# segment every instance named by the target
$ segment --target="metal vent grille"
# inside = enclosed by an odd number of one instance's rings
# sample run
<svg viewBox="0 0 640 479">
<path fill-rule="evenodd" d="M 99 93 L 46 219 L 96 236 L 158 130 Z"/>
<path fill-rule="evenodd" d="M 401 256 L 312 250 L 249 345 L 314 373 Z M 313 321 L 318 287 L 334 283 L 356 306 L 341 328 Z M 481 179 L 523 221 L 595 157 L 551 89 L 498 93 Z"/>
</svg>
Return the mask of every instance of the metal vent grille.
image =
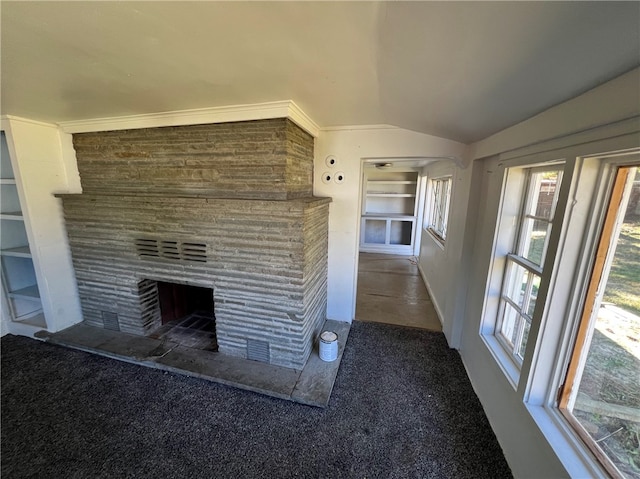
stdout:
<svg viewBox="0 0 640 479">
<path fill-rule="evenodd" d="M 102 316 L 104 330 L 105 329 L 117 331 L 120 331 L 119 323 L 118 318 L 118 314 L 113 312 L 102 311 Z"/>
<path fill-rule="evenodd" d="M 201 243 L 183 242 L 140 238 L 135 240 L 135 245 L 139 256 L 145 258 L 161 258 L 197 262 L 207 262 L 206 253 L 206 245 Z"/>
<path fill-rule="evenodd" d="M 270 363 L 269 343 L 265 341 L 255 340 L 251 339 L 247 339 L 247 359 L 266 363 Z"/>
</svg>

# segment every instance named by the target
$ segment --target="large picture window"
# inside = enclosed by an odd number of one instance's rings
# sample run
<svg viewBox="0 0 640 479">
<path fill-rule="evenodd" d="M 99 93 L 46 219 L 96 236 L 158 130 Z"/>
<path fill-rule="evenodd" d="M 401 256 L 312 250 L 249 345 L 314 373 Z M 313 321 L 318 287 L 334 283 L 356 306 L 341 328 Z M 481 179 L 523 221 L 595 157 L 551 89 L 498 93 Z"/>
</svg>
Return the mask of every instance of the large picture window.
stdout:
<svg viewBox="0 0 640 479">
<path fill-rule="evenodd" d="M 608 140 L 508 158 L 488 158 L 482 165 L 482 190 L 477 197 L 479 206 L 475 241 L 491 255 L 477 261 L 478 272 L 487 272 L 479 335 L 518 399 L 547 439 L 571 477 L 611 477 L 625 479 L 640 478 L 640 149 L 635 134 Z M 504 386 L 497 382 L 490 389 Z"/>
<path fill-rule="evenodd" d="M 425 228 L 433 234 L 438 239 L 443 242 L 446 238 L 451 195 L 452 179 L 450 176 L 430 180 L 428 202 L 428 206 L 426 210 L 426 215 Z"/>
<path fill-rule="evenodd" d="M 535 309 L 551 230 L 563 173 L 560 166 L 526 169 L 522 195 L 522 207 L 515 224 L 507 226 L 516 229 L 515 242 L 512 252 L 507 255 L 505 273 L 500 298 L 496 331 L 496 337 L 518 365 L 522 365 L 532 319 Z M 514 198 L 504 198 L 503 201 L 514 201 Z"/>
<path fill-rule="evenodd" d="M 640 478 L 640 172 L 638 168 L 625 166 L 618 168 L 610 196 L 609 203 L 592 267 L 584 305 L 573 352 L 559 399 L 560 409 L 592 451 L 614 477 Z"/>
</svg>

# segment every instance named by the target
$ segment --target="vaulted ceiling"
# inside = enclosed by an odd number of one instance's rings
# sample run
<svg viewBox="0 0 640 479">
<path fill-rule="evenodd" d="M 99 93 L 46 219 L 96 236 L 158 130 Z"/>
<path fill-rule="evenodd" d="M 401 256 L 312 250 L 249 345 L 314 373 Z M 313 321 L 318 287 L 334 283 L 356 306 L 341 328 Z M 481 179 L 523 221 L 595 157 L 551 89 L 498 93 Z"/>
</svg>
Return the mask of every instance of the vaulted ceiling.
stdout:
<svg viewBox="0 0 640 479">
<path fill-rule="evenodd" d="M 320 126 L 388 124 L 465 142 L 479 140 L 639 66 L 640 62 L 640 2 L 89 2 L 1 2 L 1 113 L 54 122 L 293 99 Z"/>
</svg>

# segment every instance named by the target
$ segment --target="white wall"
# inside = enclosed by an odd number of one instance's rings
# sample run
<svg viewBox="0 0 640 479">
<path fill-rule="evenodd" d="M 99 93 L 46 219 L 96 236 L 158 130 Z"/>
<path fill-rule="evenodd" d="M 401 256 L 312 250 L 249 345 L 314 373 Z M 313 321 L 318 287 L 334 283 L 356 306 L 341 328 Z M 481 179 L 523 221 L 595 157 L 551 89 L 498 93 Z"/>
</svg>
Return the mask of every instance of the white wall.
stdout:
<svg viewBox="0 0 640 479">
<path fill-rule="evenodd" d="M 382 126 L 322 130 L 316 140 L 315 151 L 314 184 L 314 196 L 330 196 L 333 200 L 330 206 L 329 227 L 328 304 L 327 315 L 330 320 L 351 321 L 354 317 L 360 219 L 361 183 L 363 158 L 396 158 L 446 156 L 453 156 L 461 158 L 465 150 L 465 145 L 457 142 L 398 128 Z M 345 180 L 341 185 L 334 182 L 325 185 L 322 181 L 322 172 L 344 172 Z M 337 164 L 331 168 L 326 165 L 325 160 L 328 155 L 336 156 Z"/>
<path fill-rule="evenodd" d="M 420 245 L 419 264 L 420 271 L 429 291 L 430 295 L 443 327 L 443 331 L 451 347 L 458 347 L 462 321 L 454 320 L 464 314 L 464 289 L 460 285 L 460 280 L 466 272 L 462 266 L 466 265 L 461 261 L 462 247 L 467 226 L 467 209 L 472 171 L 470 167 L 462 169 L 452 161 L 441 161 L 424 167 L 422 173 L 427 179 L 450 175 L 452 176 L 452 187 L 447 238 L 443 246 L 429 232 L 423 231 Z"/>
<path fill-rule="evenodd" d="M 526 409 L 521 396 L 511 384 L 482 339 L 479 333 L 484 301 L 487 273 L 489 269 L 498 209 L 501 195 L 502 171 L 496 167 L 498 159 L 476 165 L 476 174 L 474 179 L 480 183 L 469 200 L 468 216 L 477 219 L 473 245 L 468 245 L 474 253 L 467 256 L 467 263 L 464 268 L 469 279 L 465 301 L 466 308 L 459 347 L 460 353 L 475 391 L 479 398 L 515 477 L 548 478 L 567 477 L 567 473 Z"/>
<path fill-rule="evenodd" d="M 453 193 L 447 244 L 444 250 L 440 249 L 427 233 L 422 237 L 420 265 L 442 318 L 444 331 L 451 346 L 458 348 L 472 383 L 516 477 L 565 477 L 569 475 L 564 451 L 554 450 L 527 408 L 520 393 L 513 388 L 479 334 L 481 323 L 487 277 L 495 227 L 497 203 L 501 193 L 501 179 L 493 173 L 501 159 L 514 154 L 514 150 L 525 147 L 529 151 L 585 141 L 594 136 L 594 127 L 600 132 L 624 128 L 632 130 L 640 125 L 640 68 L 470 146 L 467 159 L 474 160 L 466 170 L 447 163 L 430 165 L 424 169 L 425 174 L 439 175 L 450 171 L 454 175 L 455 188 Z M 564 462 L 560 460 L 558 454 L 562 454 Z"/>
<path fill-rule="evenodd" d="M 0 291 L 0 337 L 5 335 L 9 333 L 9 329 L 10 325 L 11 317 L 8 304 L 6 303 L 6 299 L 4 295 Z"/>
<path fill-rule="evenodd" d="M 22 191 L 21 204 L 30 245 L 48 331 L 58 331 L 82 320 L 77 290 L 60 200 L 54 197 L 54 193 L 77 192 L 79 181 L 73 149 L 69 150 L 69 142 L 56 126 L 13 117 L 2 119 L 2 126 L 13 146 L 14 164 L 14 173 Z M 13 327 L 19 328 L 19 323 L 8 323 L 8 331 L 13 333 Z"/>
<path fill-rule="evenodd" d="M 388 126 L 374 126 L 324 130 L 320 132 L 315 145 L 315 172 L 314 195 L 332 197 L 329 222 L 328 318 L 349 322 L 354 318 L 360 214 L 362 163 L 363 158 L 390 158 L 455 157 L 461 159 L 466 147 L 458 142 Z M 21 179 L 27 200 L 26 213 L 32 219 L 33 236 L 37 238 L 37 250 L 34 254 L 34 262 L 41 273 L 40 280 L 46 289 L 45 296 L 47 318 L 51 318 L 50 330 L 59 330 L 82 320 L 69 252 L 60 202 L 51 195 L 56 192 L 80 193 L 81 189 L 71 137 L 54 126 L 13 118 L 8 121 L 20 159 Z M 343 172 L 345 179 L 343 183 L 324 184 L 320 178 L 324 171 Z M 325 158 L 333 154 L 339 161 L 331 168 L 325 164 Z"/>
<path fill-rule="evenodd" d="M 552 139 L 630 118 L 638 115 L 640 107 L 640 67 L 568 101 L 547 110 L 529 119 L 495 134 L 472 145 L 472 158 L 481 158 Z"/>
</svg>

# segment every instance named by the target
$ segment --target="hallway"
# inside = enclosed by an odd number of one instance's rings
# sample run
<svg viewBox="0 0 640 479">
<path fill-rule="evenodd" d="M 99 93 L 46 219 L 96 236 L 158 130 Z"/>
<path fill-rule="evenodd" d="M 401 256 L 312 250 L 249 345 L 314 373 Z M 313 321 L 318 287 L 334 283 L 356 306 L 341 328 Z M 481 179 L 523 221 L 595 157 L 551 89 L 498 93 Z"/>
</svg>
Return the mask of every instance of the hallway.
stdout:
<svg viewBox="0 0 640 479">
<path fill-rule="evenodd" d="M 356 320 L 407 326 L 441 332 L 442 328 L 431 300 L 419 272 L 415 257 L 384 254 L 360 253 L 359 260 L 356 311 Z"/>
</svg>

